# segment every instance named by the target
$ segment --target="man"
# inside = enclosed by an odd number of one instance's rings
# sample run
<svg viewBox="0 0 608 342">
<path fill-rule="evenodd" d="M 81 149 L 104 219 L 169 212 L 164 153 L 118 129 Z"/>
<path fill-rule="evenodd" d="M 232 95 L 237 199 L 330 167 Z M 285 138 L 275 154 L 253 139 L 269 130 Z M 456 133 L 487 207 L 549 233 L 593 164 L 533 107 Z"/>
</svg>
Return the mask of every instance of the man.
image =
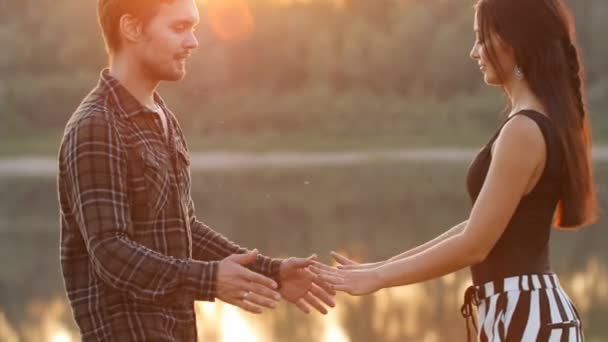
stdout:
<svg viewBox="0 0 608 342">
<path fill-rule="evenodd" d="M 110 67 L 102 72 L 98 85 L 83 101 L 67 123 L 59 155 L 59 176 L 58 181 L 61 221 L 61 262 L 66 289 L 83 341 L 196 341 L 197 336 L 193 304 L 195 300 L 212 301 L 216 298 L 254 313 L 260 313 L 263 308 L 274 308 L 281 296 L 305 312 L 309 311 L 307 304 L 326 314 L 324 305 L 333 306 L 333 290 L 306 269 L 314 258 L 271 259 L 240 247 L 196 219 L 190 192 L 189 157 L 184 137 L 175 117 L 167 108 L 155 90 L 160 81 L 177 81 L 185 76 L 185 61 L 198 44 L 193 32 L 199 18 L 195 0 L 99 0 L 98 14 L 110 59 Z"/>
</svg>

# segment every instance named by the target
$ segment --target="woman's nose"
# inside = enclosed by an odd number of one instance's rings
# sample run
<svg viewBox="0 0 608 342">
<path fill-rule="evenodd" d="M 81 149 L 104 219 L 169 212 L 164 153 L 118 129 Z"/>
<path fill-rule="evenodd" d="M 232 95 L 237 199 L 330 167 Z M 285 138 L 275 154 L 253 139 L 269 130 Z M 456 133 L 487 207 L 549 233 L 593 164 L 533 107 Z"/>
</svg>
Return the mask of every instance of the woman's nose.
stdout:
<svg viewBox="0 0 608 342">
<path fill-rule="evenodd" d="M 479 58 L 478 49 L 478 45 L 479 44 L 475 43 L 470 52 L 470 58 L 474 60 L 480 59 Z"/>
</svg>

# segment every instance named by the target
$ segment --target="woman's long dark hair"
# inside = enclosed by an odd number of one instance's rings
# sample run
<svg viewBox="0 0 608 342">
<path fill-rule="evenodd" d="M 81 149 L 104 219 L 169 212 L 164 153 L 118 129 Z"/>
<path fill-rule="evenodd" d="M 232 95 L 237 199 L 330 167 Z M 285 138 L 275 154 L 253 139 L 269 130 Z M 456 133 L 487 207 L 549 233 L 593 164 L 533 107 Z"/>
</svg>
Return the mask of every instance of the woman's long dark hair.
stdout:
<svg viewBox="0 0 608 342">
<path fill-rule="evenodd" d="M 570 12 L 562 0 L 479 0 L 475 6 L 479 27 L 480 41 L 488 41 L 492 33 L 497 34 L 502 41 L 513 48 L 516 63 L 520 67 L 531 90 L 540 100 L 558 131 L 563 146 L 565 178 L 562 187 L 562 194 L 556 211 L 555 226 L 562 228 L 575 228 L 595 222 L 597 218 L 597 197 L 593 180 L 591 156 L 591 135 L 585 100 L 585 94 L 583 84 L 583 72 L 575 40 L 574 23 Z M 500 79 L 504 82 L 505 74 L 497 60 L 496 52 L 489 43 L 485 48 L 492 65 L 498 72 Z"/>
</svg>

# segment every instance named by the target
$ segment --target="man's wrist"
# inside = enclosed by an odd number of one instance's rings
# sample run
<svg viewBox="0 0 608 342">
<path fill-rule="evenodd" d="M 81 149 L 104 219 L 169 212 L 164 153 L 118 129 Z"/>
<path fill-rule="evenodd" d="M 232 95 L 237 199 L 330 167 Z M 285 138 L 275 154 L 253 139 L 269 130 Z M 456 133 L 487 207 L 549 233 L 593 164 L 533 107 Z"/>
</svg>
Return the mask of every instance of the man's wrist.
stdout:
<svg viewBox="0 0 608 342">
<path fill-rule="evenodd" d="M 269 275 L 277 284 L 277 290 L 281 289 L 282 287 L 282 281 L 281 276 L 283 268 L 283 265 L 284 259 L 273 259 L 271 260 L 270 271 L 270 275 Z"/>
<path fill-rule="evenodd" d="M 186 270 L 186 276 L 187 288 L 191 291 L 194 300 L 210 301 L 214 301 L 217 294 L 217 289 L 219 262 L 217 261 L 213 261 L 207 262 L 195 260 L 190 260 L 189 264 Z"/>
</svg>

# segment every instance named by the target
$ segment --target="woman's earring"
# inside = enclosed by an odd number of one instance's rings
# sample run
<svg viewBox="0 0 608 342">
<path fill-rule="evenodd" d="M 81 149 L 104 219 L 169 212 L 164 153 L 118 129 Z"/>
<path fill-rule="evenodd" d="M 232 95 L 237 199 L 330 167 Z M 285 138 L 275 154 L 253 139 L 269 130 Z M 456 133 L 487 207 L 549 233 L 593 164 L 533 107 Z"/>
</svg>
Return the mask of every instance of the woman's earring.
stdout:
<svg viewBox="0 0 608 342">
<path fill-rule="evenodd" d="M 524 76 L 523 72 L 519 66 L 516 66 L 514 70 L 514 74 L 516 79 L 518 80 L 522 80 L 524 77 Z"/>
</svg>

